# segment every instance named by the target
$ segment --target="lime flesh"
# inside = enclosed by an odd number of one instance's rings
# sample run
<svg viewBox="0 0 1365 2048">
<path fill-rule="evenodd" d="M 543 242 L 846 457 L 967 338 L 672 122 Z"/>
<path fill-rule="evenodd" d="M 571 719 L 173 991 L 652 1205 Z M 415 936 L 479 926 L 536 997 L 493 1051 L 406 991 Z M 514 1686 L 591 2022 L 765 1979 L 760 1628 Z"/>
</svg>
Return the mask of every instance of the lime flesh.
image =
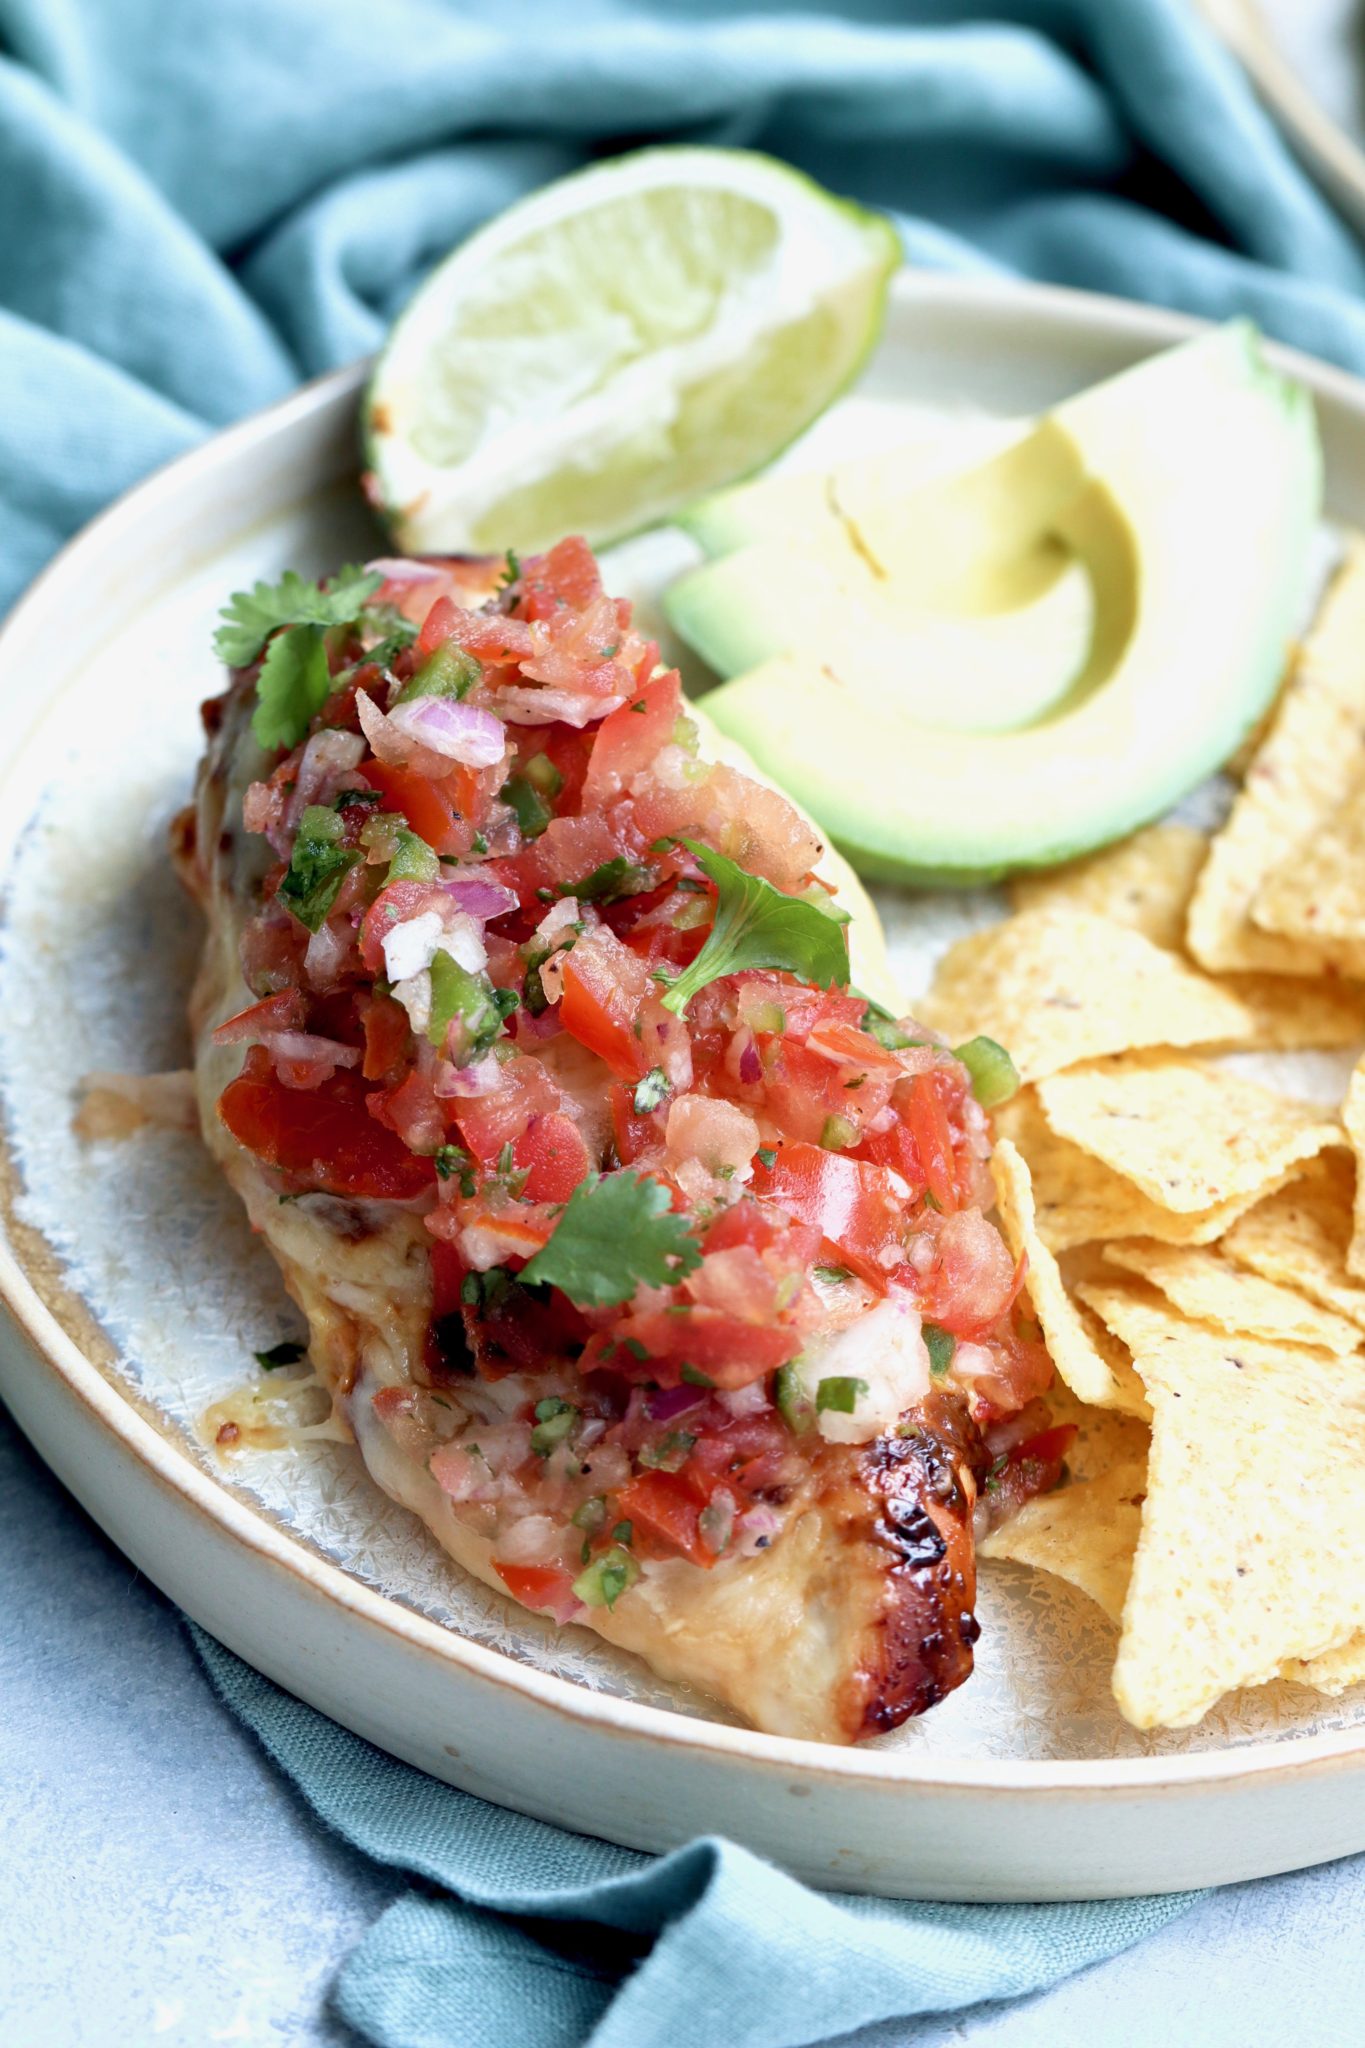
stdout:
<svg viewBox="0 0 1365 2048">
<path fill-rule="evenodd" d="M 399 320 L 374 372 L 365 407 L 367 452 L 396 542 L 409 552 L 486 552 L 535 549 L 573 531 L 600 545 L 667 517 L 686 502 L 758 468 L 803 430 L 856 373 L 880 329 L 884 296 L 900 250 L 889 222 L 839 201 L 787 167 L 749 152 L 677 148 L 619 157 L 543 189 L 478 232 L 434 273 Z"/>
</svg>

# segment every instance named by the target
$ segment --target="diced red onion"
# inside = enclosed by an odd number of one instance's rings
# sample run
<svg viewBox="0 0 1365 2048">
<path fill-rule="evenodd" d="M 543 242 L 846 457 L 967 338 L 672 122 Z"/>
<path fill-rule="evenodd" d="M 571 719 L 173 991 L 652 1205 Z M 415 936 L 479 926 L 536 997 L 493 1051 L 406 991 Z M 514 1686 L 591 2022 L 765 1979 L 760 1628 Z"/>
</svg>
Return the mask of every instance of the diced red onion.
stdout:
<svg viewBox="0 0 1365 2048">
<path fill-rule="evenodd" d="M 501 1079 L 501 1069 L 498 1061 L 491 1054 L 467 1066 L 456 1068 L 444 1062 L 434 1084 L 434 1093 L 442 1099 L 483 1097 L 497 1090 Z"/>
<path fill-rule="evenodd" d="M 364 734 L 377 759 L 388 765 L 408 769 L 432 779 L 438 779 L 449 773 L 449 759 L 423 744 L 393 725 L 390 718 L 364 690 L 358 690 L 355 699 L 357 714 Z"/>
<path fill-rule="evenodd" d="M 289 798 L 285 819 L 291 829 L 296 827 L 304 809 L 313 804 L 328 800 L 334 792 L 338 780 L 355 770 L 366 751 L 365 742 L 359 734 L 329 728 L 312 735 L 304 748 L 294 779 L 294 788 Z"/>
<path fill-rule="evenodd" d="M 531 1044 L 545 1041 L 560 1034 L 562 1027 L 557 1009 L 552 1007 L 535 1017 L 523 1006 L 512 1017 L 512 1038 L 519 1043 Z"/>
<path fill-rule="evenodd" d="M 739 1078 L 743 1084 L 752 1085 L 759 1083 L 763 1077 L 762 1061 L 756 1044 L 751 1037 L 744 1046 L 739 1055 Z"/>
<path fill-rule="evenodd" d="M 366 573 L 379 573 L 386 582 L 396 584 L 413 584 L 441 579 L 446 572 L 429 563 L 409 558 L 375 558 L 364 565 Z"/>
<path fill-rule="evenodd" d="M 310 937 L 304 956 L 304 967 L 311 983 L 318 988 L 327 988 L 335 983 L 350 952 L 354 935 L 342 925 L 325 921 Z"/>
<path fill-rule="evenodd" d="M 484 923 L 492 921 L 517 908 L 519 900 L 515 891 L 502 884 L 485 878 L 474 872 L 466 874 L 457 872 L 443 880 L 442 887 L 464 913 Z"/>
<path fill-rule="evenodd" d="M 732 1555 L 751 1556 L 770 1546 L 773 1539 L 780 1533 L 782 1525 L 779 1516 L 768 1506 L 758 1505 L 747 1510 L 737 1523 Z"/>
<path fill-rule="evenodd" d="M 764 1389 L 764 1382 L 760 1377 L 739 1388 L 720 1391 L 718 1399 L 733 1417 L 738 1418 L 753 1416 L 766 1410 L 769 1405 Z"/>
<path fill-rule="evenodd" d="M 516 725 L 538 725 L 558 721 L 580 729 L 618 709 L 626 700 L 626 693 L 597 697 L 550 688 L 534 688 L 512 686 L 499 690 L 497 697 L 499 714 L 504 721 Z"/>
<path fill-rule="evenodd" d="M 677 1387 L 660 1391 L 650 1396 L 648 1400 L 648 1413 L 653 1420 L 661 1422 L 671 1421 L 699 1406 L 707 1399 L 707 1390 L 685 1383 Z"/>
<path fill-rule="evenodd" d="M 491 712 L 453 698 L 421 697 L 397 705 L 387 714 L 390 727 L 405 738 L 444 757 L 472 768 L 486 768 L 500 764 L 506 750 L 506 734 L 502 721 Z"/>
</svg>

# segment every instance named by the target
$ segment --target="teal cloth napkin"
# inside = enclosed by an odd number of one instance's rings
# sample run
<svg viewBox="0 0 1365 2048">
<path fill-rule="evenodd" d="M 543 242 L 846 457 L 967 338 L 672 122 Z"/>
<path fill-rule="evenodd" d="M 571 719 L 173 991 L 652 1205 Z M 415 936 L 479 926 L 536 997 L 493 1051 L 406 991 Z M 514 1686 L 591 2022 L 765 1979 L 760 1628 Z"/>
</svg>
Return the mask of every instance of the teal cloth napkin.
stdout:
<svg viewBox="0 0 1365 2048">
<path fill-rule="evenodd" d="M 341 1969 L 334 1998 L 344 2018 L 378 2048 L 806 2048 L 875 2024 L 1029 1993 L 1131 1945 L 1188 1908 L 1196 1895 L 1057 1905 L 910 1904 L 812 1892 L 727 1840 L 707 1837 L 657 1860 L 498 1810 L 398 1763 L 280 1690 L 191 1624 L 191 1633 L 221 1697 L 254 1732 L 324 1822 L 365 1854 L 422 1882 L 388 1909 Z"/>
<path fill-rule="evenodd" d="M 1248 311 L 1277 336 L 1365 372 L 1365 258 L 1284 150 L 1236 71 L 1179 0 L 854 0 L 843 8 L 712 0 L 213 0 L 0 0 L 0 608 L 14 597 L 60 542 L 120 490 L 224 423 L 283 395 L 300 379 L 370 349 L 430 263 L 491 212 L 594 152 L 659 137 L 762 146 L 896 215 L 912 261 L 1020 273 L 1221 315 Z M 1031 1991 L 1134 1941 L 1185 1906 L 1185 1899 L 1044 1907 L 898 1905 L 816 1896 L 727 1842 L 698 1842 L 658 1862 L 496 1811 L 389 1760 L 276 1690 L 197 1634 L 221 1696 L 257 1733 L 321 1818 L 373 1858 L 417 1880 L 342 1968 L 337 2002 L 354 2027 L 382 2048 L 795 2048 L 877 2022 Z"/>
<path fill-rule="evenodd" d="M 1288 155 L 1234 67 L 1181 0 L 859 0 L 842 7 L 774 0 L 87 0 L 0 0 L 0 611 L 62 541 L 116 493 L 214 428 L 282 396 L 298 380 L 371 349 L 424 270 L 486 215 L 593 152 L 656 137 L 757 145 L 791 157 L 835 187 L 897 214 L 912 261 L 1003 269 L 1220 315 L 1249 311 L 1275 335 L 1365 371 L 1365 259 Z"/>
</svg>

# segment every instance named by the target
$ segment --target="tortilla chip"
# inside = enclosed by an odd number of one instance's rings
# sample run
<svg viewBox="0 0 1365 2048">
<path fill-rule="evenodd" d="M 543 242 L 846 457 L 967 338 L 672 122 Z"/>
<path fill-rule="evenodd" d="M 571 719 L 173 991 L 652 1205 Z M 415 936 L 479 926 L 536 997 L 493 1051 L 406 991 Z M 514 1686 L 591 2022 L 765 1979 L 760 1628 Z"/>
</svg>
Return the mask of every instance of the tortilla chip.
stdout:
<svg viewBox="0 0 1365 2048">
<path fill-rule="evenodd" d="M 1230 1338 L 1186 1320 L 1149 1287 L 1133 1282 L 1081 1290 L 1132 1353 L 1154 1409 L 1147 1489 L 1114 1677 L 1114 1694 L 1125 1717 L 1137 1728 L 1189 1726 L 1229 1689 L 1269 1681 L 1292 1659 L 1317 1659 L 1365 1629 L 1365 1367 L 1311 1350 L 1245 1337 Z"/>
<path fill-rule="evenodd" d="M 1290 1659 L 1282 1668 L 1281 1676 L 1296 1683 L 1303 1684 L 1329 1696 L 1337 1696 L 1356 1684 L 1365 1683 L 1365 1633 L 1353 1637 L 1335 1649 L 1309 1660 Z"/>
<path fill-rule="evenodd" d="M 1186 942 L 1195 958 L 1210 970 L 1258 969 L 1285 974 L 1316 974 L 1322 970 L 1322 952 L 1302 940 L 1260 928 L 1250 912 L 1268 878 L 1315 838 L 1365 770 L 1365 544 L 1356 538 L 1332 583 L 1312 633 L 1302 648 L 1267 738 L 1252 764 L 1225 827 L 1215 837 L 1191 903 Z"/>
<path fill-rule="evenodd" d="M 1258 1202 L 1230 1226 L 1220 1248 L 1238 1264 L 1266 1279 L 1294 1289 L 1365 1328 L 1365 1285 L 1353 1280 L 1347 1270 L 1346 1253 L 1351 1240 L 1355 1174 L 1348 1157 L 1335 1151 L 1316 1162 L 1309 1173 Z"/>
<path fill-rule="evenodd" d="M 978 1544 L 979 1557 L 1019 1563 L 1055 1574 L 1087 1594 L 1115 1624 L 1121 1617 L 1140 1528 L 1142 1499 L 1145 1490 L 1148 1430 L 1134 1418 L 1048 1397 L 1055 1422 L 1075 1422 L 1079 1433 L 1067 1458 L 1068 1478 L 1056 1489 L 1031 1501 Z"/>
<path fill-rule="evenodd" d="M 1318 1107 L 1286 1097 L 1207 1062 L 1141 1055 L 1107 1059 L 1045 1080 L 1038 1089 L 1041 1106 L 1054 1130 L 1135 1183 L 1152 1201 L 1182 1214 L 1209 1209 L 1213 1204 L 1264 1191 L 1294 1165 L 1343 1140 L 1339 1125 Z"/>
<path fill-rule="evenodd" d="M 1208 850 L 1207 836 L 1191 827 L 1172 823 L 1150 826 L 1117 845 L 1061 867 L 1016 876 L 1009 885 L 1010 900 L 1015 911 L 1078 911 L 1096 914 L 1136 931 L 1154 944 L 1176 952 L 1183 948 L 1188 904 Z"/>
<path fill-rule="evenodd" d="M 1346 973 L 1365 973 L 1365 782 L 1358 782 L 1322 829 L 1273 870 L 1253 901 L 1251 915 L 1258 928 L 1308 944 Z"/>
<path fill-rule="evenodd" d="M 1205 1244 L 1218 1238 L 1261 1197 L 1256 1192 L 1193 1214 L 1180 1214 L 1150 1200 L 1132 1183 L 1077 1146 L 1056 1134 L 1044 1118 L 1034 1089 L 1026 1089 L 992 1113 L 997 1134 L 1012 1140 L 1030 1166 L 1039 1238 L 1054 1253 L 1102 1239 L 1140 1237 L 1181 1244 Z M 1277 1185 L 1291 1177 L 1287 1172 Z"/>
<path fill-rule="evenodd" d="M 1083 1403 L 1145 1417 L 1149 1412 L 1143 1388 L 1125 1351 L 1085 1310 L 1069 1298 L 1055 1259 L 1038 1234 L 1029 1167 L 1018 1149 L 1006 1138 L 997 1143 L 991 1162 L 1004 1236 L 1016 1258 L 1027 1257 L 1026 1287 L 1059 1377 Z"/>
<path fill-rule="evenodd" d="M 1217 1250 L 1173 1246 L 1146 1239 L 1107 1245 L 1105 1260 L 1151 1282 L 1183 1315 L 1227 1332 L 1274 1338 L 1347 1356 L 1362 1345 L 1362 1332 L 1353 1322 L 1292 1289 L 1269 1281 L 1221 1257 Z"/>
<path fill-rule="evenodd" d="M 1244 1043 L 1253 1035 L 1254 1019 L 1238 999 L 1141 936 L 1092 913 L 1033 911 L 961 940 L 941 960 L 931 991 L 914 1007 L 918 1019 L 954 1043 L 984 1032 L 1009 1049 L 1022 1079 L 1035 1079 L 1100 1055 L 1139 1047 Z"/>
<path fill-rule="evenodd" d="M 1208 839 L 1193 828 L 1176 823 L 1149 827 L 1115 847 L 1057 869 L 1016 877 L 1009 888 L 1015 910 L 1092 912 L 1137 931 L 1153 943 L 1176 953 L 1183 950 L 1190 899 L 1208 851 Z M 1227 978 L 1222 985 L 1250 1010 L 1253 1021 L 1249 1042 L 1262 1049 L 1328 1048 L 1354 1044 L 1365 1038 L 1365 990 L 1334 980 L 1311 981 L 1282 974 L 1244 973 Z"/>
<path fill-rule="evenodd" d="M 1352 1234 L 1345 1253 L 1346 1268 L 1353 1278 L 1365 1280 L 1365 1168 L 1362 1164 L 1365 1159 L 1365 1061 L 1361 1062 L 1351 1076 L 1342 1110 L 1343 1123 L 1356 1158 L 1356 1175 Z"/>
<path fill-rule="evenodd" d="M 1352 982 L 1328 978 L 1311 980 L 1283 975 L 1244 973 L 1221 977 L 1220 984 L 1245 1005 L 1254 1019 L 1249 1047 L 1267 1050 L 1325 1049 L 1355 1045 L 1365 1036 L 1365 989 Z"/>
</svg>

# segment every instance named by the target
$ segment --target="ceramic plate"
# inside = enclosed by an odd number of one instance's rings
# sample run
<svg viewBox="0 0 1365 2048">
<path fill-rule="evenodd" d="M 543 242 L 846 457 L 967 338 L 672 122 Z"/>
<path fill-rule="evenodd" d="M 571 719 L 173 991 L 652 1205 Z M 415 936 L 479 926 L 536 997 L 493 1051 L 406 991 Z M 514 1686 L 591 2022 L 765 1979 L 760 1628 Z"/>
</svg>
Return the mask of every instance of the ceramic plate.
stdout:
<svg viewBox="0 0 1365 2048">
<path fill-rule="evenodd" d="M 200 934 L 165 861 L 165 825 L 188 791 L 199 748 L 197 702 L 218 687 L 209 645 L 216 608 L 230 590 L 293 565 L 310 575 L 377 548 L 353 480 L 357 370 L 346 370 L 219 437 L 146 482 L 90 527 L 39 580 L 0 634 L 0 702 L 9 748 L 0 788 L 0 1080 L 4 1125 L 0 1290 L 12 1319 L 0 1366 L 6 1399 L 42 1454 L 141 1569 L 209 1630 L 274 1679 L 391 1752 L 495 1801 L 634 1846 L 660 1850 L 703 1830 L 722 1830 L 820 1884 L 898 1895 L 980 1898 L 1099 1896 L 1229 1881 L 1365 1848 L 1365 1696 L 1333 1701 L 1283 1685 L 1230 1697 L 1196 1730 L 1140 1736 L 1120 1719 L 1108 1694 L 1113 1632 L 1079 1593 L 1013 1566 L 985 1572 L 979 1672 L 923 1720 L 852 1753 L 769 1737 L 733 1725 L 577 1628 L 558 1632 L 458 1574 L 414 1520 L 379 1496 L 349 1448 L 321 1442 L 226 1463 L 204 1443 L 203 1413 L 254 1373 L 249 1355 L 295 1329 L 274 1267 L 195 1138 L 148 1129 L 118 1144 L 83 1145 L 71 1129 L 77 1079 L 94 1068 L 157 1071 L 189 1060 L 182 1006 Z M 896 286 L 885 338 L 861 385 L 786 460 L 793 466 L 890 435 L 974 431 L 987 413 L 1031 413 L 1191 331 L 1176 318 L 1081 295 L 905 275 Z M 945 941 L 1000 912 L 989 893 L 937 897 L 878 892 L 905 989 L 913 997 Z M 1296 360 L 1320 400 L 1333 514 L 1365 525 L 1365 385 Z M 649 609 L 691 545 L 667 530 L 613 552 L 607 578 Z"/>
</svg>

